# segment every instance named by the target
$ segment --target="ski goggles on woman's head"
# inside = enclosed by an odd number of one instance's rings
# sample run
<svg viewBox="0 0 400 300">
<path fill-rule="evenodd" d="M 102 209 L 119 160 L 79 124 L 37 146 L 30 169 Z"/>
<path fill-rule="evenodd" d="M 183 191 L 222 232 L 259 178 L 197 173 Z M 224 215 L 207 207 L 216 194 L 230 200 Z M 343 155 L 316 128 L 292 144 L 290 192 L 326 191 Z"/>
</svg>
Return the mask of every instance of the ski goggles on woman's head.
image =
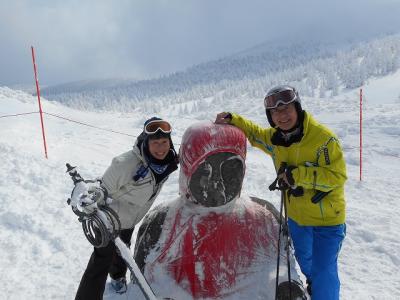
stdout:
<svg viewBox="0 0 400 300">
<path fill-rule="evenodd" d="M 289 104 L 293 102 L 297 99 L 297 93 L 293 90 L 289 89 L 287 90 L 279 91 L 279 92 L 269 95 L 266 96 L 264 100 L 264 105 L 267 110 L 276 108 L 280 105 L 285 105 Z"/>
<path fill-rule="evenodd" d="M 166 121 L 162 120 L 155 120 L 150 122 L 144 126 L 144 131 L 146 134 L 151 135 L 155 134 L 159 130 L 167 134 L 171 133 L 172 129 L 171 125 Z"/>
</svg>

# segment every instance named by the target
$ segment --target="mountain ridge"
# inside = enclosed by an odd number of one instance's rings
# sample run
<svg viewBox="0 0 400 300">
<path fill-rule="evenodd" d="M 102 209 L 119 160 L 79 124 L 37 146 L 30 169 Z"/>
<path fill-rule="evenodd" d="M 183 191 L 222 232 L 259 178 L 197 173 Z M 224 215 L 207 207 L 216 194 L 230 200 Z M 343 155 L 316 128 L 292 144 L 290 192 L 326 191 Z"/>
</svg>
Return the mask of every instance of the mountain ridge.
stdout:
<svg viewBox="0 0 400 300">
<path fill-rule="evenodd" d="M 78 82 L 73 85 L 67 84 L 44 88 L 41 94 L 49 100 L 58 101 L 70 106 L 86 109 L 100 110 L 131 111 L 138 108 L 143 109 L 145 100 L 150 100 L 157 104 L 183 103 L 211 97 L 221 92 L 229 97 L 239 97 L 246 94 L 261 96 L 269 86 L 284 82 L 294 85 L 305 95 L 312 96 L 317 92 L 322 96 L 327 93 L 334 95 L 342 88 L 354 88 L 360 86 L 370 77 L 385 75 L 395 71 L 400 67 L 400 35 L 394 34 L 367 41 L 360 41 L 335 45 L 319 43 L 312 44 L 293 44 L 284 46 L 279 44 L 269 48 L 265 45 L 249 49 L 247 53 L 243 52 L 224 58 L 193 66 L 183 71 L 153 79 L 133 81 L 125 80 L 120 82 L 103 80 L 91 85 Z"/>
</svg>

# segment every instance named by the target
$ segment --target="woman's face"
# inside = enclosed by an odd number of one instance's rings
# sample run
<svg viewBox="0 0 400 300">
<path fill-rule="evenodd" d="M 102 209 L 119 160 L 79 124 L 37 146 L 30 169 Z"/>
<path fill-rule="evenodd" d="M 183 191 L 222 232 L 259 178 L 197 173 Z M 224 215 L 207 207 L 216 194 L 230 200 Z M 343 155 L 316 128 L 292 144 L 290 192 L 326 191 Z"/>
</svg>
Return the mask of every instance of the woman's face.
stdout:
<svg viewBox="0 0 400 300">
<path fill-rule="evenodd" d="M 150 154 L 155 158 L 159 160 L 163 160 L 168 154 L 170 149 L 170 143 L 169 138 L 161 138 L 157 139 L 150 139 L 148 140 L 149 150 Z"/>
<path fill-rule="evenodd" d="M 220 152 L 212 155 L 206 158 L 204 162 L 200 164 L 190 179 L 189 188 L 194 199 L 200 204 L 206 207 L 215 207 L 223 205 L 233 200 L 240 193 L 244 174 L 244 167 L 243 160 L 237 155 L 227 152 Z"/>
<path fill-rule="evenodd" d="M 291 103 L 287 105 L 281 105 L 276 108 L 270 110 L 272 120 L 275 124 L 277 126 L 282 130 L 289 130 L 295 127 L 297 123 L 297 119 L 298 119 L 296 108 L 294 103 Z"/>
</svg>

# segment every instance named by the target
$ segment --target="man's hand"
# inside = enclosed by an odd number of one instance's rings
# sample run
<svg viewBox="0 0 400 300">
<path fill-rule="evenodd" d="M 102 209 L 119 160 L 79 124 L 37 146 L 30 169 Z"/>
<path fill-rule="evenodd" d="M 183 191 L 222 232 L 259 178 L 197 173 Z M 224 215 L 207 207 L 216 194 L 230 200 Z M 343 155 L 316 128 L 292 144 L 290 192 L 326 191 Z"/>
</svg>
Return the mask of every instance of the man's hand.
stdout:
<svg viewBox="0 0 400 300">
<path fill-rule="evenodd" d="M 299 186 L 296 186 L 292 173 L 293 170 L 297 168 L 296 166 L 287 165 L 287 163 L 286 162 L 282 162 L 280 167 L 277 173 L 277 177 L 273 183 L 269 186 L 269 190 L 273 191 L 274 190 L 278 189 L 282 191 L 288 190 L 288 196 L 292 195 L 295 197 L 299 197 L 304 195 L 304 191 L 303 187 Z"/>
<path fill-rule="evenodd" d="M 215 122 L 215 124 L 229 124 L 232 118 L 232 117 L 231 113 L 227 112 L 222 112 L 218 114 L 217 114 Z"/>
<path fill-rule="evenodd" d="M 290 187 L 292 185 L 290 185 L 288 180 L 287 177 L 286 172 L 284 172 L 278 175 L 279 180 L 278 178 L 279 181 L 278 182 L 280 181 L 283 182 L 284 186 Z"/>
<path fill-rule="evenodd" d="M 284 181 L 284 182 L 287 186 L 292 188 L 296 188 L 296 185 L 292 175 L 292 170 L 296 169 L 297 167 L 289 165 L 290 166 L 285 166 L 285 168 L 278 174 L 278 178 Z"/>
</svg>

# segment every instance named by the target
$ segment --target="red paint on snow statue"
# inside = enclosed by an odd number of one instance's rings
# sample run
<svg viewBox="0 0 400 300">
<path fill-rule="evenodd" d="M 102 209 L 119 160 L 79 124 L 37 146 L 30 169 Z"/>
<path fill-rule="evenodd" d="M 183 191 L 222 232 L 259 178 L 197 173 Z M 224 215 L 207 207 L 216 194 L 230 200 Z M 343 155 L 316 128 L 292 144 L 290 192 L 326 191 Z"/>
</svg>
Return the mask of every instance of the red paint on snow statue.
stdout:
<svg viewBox="0 0 400 300">
<path fill-rule="evenodd" d="M 170 275 L 195 298 L 217 298 L 226 294 L 236 291 L 238 280 L 247 274 L 251 275 L 255 270 L 253 264 L 268 260 L 274 261 L 277 243 L 276 230 L 268 233 L 267 229 L 277 228 L 272 215 L 256 214 L 260 208 L 258 204 L 254 203 L 253 207 L 243 207 L 245 214 L 233 212 L 228 214 L 224 213 L 211 213 L 205 216 L 182 219 L 181 210 L 175 216 L 175 221 L 169 234 L 169 239 L 161 250 L 162 255 L 152 264 L 165 265 Z"/>
<path fill-rule="evenodd" d="M 135 259 L 157 295 L 177 299 L 274 299 L 278 235 L 277 213 L 271 204 L 263 200 L 240 195 L 245 171 L 246 139 L 242 131 L 231 125 L 217 125 L 210 122 L 205 122 L 189 127 L 183 136 L 180 151 L 180 197 L 171 201 L 165 201 L 148 213 L 139 229 L 135 250 Z M 280 273 L 282 277 L 287 273 L 282 269 Z"/>
<path fill-rule="evenodd" d="M 201 163 L 209 156 L 220 153 L 232 153 L 237 155 L 244 161 L 246 158 L 246 138 L 242 131 L 235 127 L 230 125 L 219 125 L 208 122 L 193 125 L 187 129 L 183 135 L 179 153 L 180 163 L 180 191 L 181 195 L 185 195 L 189 192 L 189 186 L 188 182 Z M 242 174 L 244 177 L 244 169 Z"/>
</svg>

